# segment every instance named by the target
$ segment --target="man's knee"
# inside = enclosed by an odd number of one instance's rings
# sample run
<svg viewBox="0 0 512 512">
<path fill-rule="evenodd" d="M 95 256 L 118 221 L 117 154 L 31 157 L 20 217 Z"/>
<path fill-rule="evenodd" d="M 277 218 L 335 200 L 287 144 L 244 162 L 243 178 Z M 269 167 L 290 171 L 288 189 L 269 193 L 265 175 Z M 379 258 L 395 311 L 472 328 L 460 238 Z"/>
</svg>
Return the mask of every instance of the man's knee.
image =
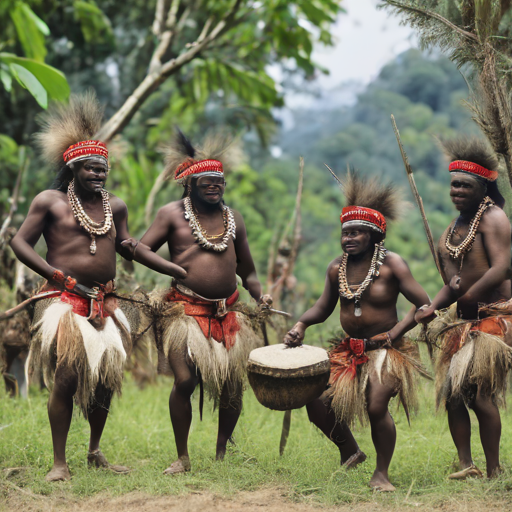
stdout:
<svg viewBox="0 0 512 512">
<path fill-rule="evenodd" d="M 70 396 L 74 395 L 76 391 L 78 384 L 78 376 L 76 372 L 73 368 L 62 366 L 57 366 L 54 377 L 54 382 L 52 392 L 53 395 Z"/>
<path fill-rule="evenodd" d="M 242 408 L 243 390 L 243 385 L 240 383 L 229 382 L 225 384 L 220 397 L 219 403 L 219 407 L 225 409 L 234 409 L 239 410 Z"/>
<path fill-rule="evenodd" d="M 196 376 L 192 375 L 186 377 L 181 377 L 175 376 L 174 386 L 174 390 L 181 395 L 185 396 L 190 397 L 194 391 L 197 385 L 198 380 Z"/>
<path fill-rule="evenodd" d="M 377 421 L 382 419 L 388 412 L 388 406 L 387 401 L 382 401 L 374 401 L 368 404 L 367 409 L 368 416 L 371 422 Z"/>
</svg>

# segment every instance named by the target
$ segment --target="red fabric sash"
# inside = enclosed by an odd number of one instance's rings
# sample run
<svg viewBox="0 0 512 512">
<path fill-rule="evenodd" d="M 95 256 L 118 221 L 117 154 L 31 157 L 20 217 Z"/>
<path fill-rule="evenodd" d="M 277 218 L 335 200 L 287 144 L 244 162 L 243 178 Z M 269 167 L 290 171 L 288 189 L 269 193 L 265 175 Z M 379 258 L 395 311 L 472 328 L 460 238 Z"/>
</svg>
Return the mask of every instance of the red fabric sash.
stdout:
<svg viewBox="0 0 512 512">
<path fill-rule="evenodd" d="M 112 281 L 104 285 L 100 285 L 97 299 L 92 300 L 78 295 L 74 293 L 56 288 L 49 284 L 45 285 L 42 291 L 50 291 L 54 290 L 60 292 L 60 300 L 65 303 L 70 304 L 74 313 L 87 318 L 93 319 L 98 318 L 102 319 L 112 316 L 114 311 L 117 307 L 117 298 L 107 295 L 114 292 L 114 286 Z"/>
<path fill-rule="evenodd" d="M 170 292 L 165 296 L 165 300 L 170 302 L 179 303 L 184 305 L 186 315 L 194 317 L 206 338 L 208 339 L 212 338 L 219 343 L 223 343 L 226 349 L 229 350 L 236 344 L 236 336 L 240 329 L 236 314 L 235 312 L 229 312 L 220 317 L 216 316 L 217 308 L 215 301 L 208 301 L 182 294 L 173 287 Z M 239 297 L 239 293 L 237 289 L 226 301 L 226 306 L 228 307 L 236 303 Z"/>
<path fill-rule="evenodd" d="M 365 363 L 369 360 L 365 353 L 361 350 L 361 346 L 364 346 L 364 341 L 362 340 L 347 337 L 340 342 L 334 349 L 330 351 L 329 355 L 331 367 L 330 378 L 330 383 L 331 385 L 341 378 L 348 374 L 351 380 L 355 378 L 357 371 L 357 366 Z"/>
</svg>

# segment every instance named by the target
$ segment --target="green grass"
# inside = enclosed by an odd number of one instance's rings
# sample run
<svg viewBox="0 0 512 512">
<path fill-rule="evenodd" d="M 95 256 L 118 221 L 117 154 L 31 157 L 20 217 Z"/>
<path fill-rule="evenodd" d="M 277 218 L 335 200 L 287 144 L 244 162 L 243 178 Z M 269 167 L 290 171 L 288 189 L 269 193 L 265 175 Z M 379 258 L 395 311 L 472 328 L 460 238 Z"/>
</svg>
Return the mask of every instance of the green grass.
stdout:
<svg viewBox="0 0 512 512">
<path fill-rule="evenodd" d="M 291 432 L 284 457 L 279 457 L 278 450 L 283 413 L 267 410 L 258 403 L 250 389 L 245 394 L 244 408 L 235 433 L 236 445 L 229 447 L 225 462 L 214 462 L 218 414 L 206 406 L 203 423 L 195 413 L 190 435 L 192 473 L 176 477 L 163 476 L 162 472 L 176 456 L 171 424 L 168 415 L 168 397 L 172 381 L 162 378 L 157 385 L 141 390 L 128 378 L 125 384 L 123 397 L 115 402 L 102 439 L 102 449 L 112 463 L 126 464 L 135 470 L 129 475 L 113 475 L 101 470 L 89 470 L 86 465 L 88 423 L 77 414 L 72 423 L 68 443 L 68 460 L 73 476 L 70 482 L 55 485 L 46 483 L 43 478 L 53 463 L 50 430 L 46 414 L 47 391 L 33 392 L 29 400 L 12 400 L 0 391 L 0 468 L 23 467 L 27 469 L 8 477 L 11 483 L 37 494 L 85 497 L 104 492 L 114 496 L 134 491 L 156 495 L 169 494 L 184 494 L 198 490 L 233 496 L 238 492 L 278 486 L 287 490 L 289 499 L 328 504 L 375 502 L 392 505 L 402 504 L 410 489 L 409 501 L 439 505 L 453 499 L 501 499 L 510 500 L 509 493 L 512 488 L 512 412 L 503 411 L 502 462 L 505 472 L 499 479 L 450 482 L 445 477 L 454 469 L 455 451 L 444 414 L 434 415 L 432 383 L 420 382 L 421 408 L 409 427 L 402 410 L 391 409 L 396 422 L 398 434 L 397 446 L 390 472 L 391 479 L 398 489 L 393 495 L 374 495 L 367 486 L 374 468 L 375 456 L 368 428 L 355 428 L 354 433 L 361 447 L 369 455 L 366 464 L 348 472 L 339 468 L 339 456 L 336 447 L 309 423 L 305 409 L 293 411 Z M 471 412 L 473 425 L 473 446 L 475 463 L 484 470 L 485 464 L 479 440 L 476 418 Z M 1 472 L 0 489 L 5 486 L 6 472 Z M 196 413 L 198 401 L 195 395 L 193 403 Z"/>
</svg>

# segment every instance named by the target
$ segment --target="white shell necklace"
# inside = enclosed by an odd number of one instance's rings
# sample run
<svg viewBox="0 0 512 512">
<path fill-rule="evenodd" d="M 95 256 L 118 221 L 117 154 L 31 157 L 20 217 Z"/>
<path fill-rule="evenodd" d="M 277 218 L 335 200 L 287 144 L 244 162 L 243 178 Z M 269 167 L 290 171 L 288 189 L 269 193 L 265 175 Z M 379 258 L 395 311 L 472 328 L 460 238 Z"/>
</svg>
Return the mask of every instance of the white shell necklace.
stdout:
<svg viewBox="0 0 512 512">
<path fill-rule="evenodd" d="M 184 200 L 184 206 L 185 212 L 184 217 L 188 221 L 195 239 L 201 247 L 207 250 L 212 250 L 216 252 L 222 252 L 226 250 L 228 246 L 229 238 L 236 239 L 236 225 L 232 210 L 225 205 L 222 205 L 222 210 L 224 226 L 224 232 L 222 235 L 221 241 L 217 243 L 213 243 L 208 240 L 208 238 L 214 239 L 219 237 L 219 235 L 209 236 L 201 225 L 194 211 L 190 197 L 186 197 Z"/>
</svg>

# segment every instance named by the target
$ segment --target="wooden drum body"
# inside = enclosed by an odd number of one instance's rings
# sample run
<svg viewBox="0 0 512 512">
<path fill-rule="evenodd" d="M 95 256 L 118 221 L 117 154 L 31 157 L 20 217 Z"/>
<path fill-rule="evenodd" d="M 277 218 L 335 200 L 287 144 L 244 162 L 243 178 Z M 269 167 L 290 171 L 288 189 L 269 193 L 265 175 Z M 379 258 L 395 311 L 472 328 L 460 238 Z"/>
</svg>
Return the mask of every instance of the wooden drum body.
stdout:
<svg viewBox="0 0 512 512">
<path fill-rule="evenodd" d="M 250 384 L 259 402 L 267 408 L 283 411 L 300 408 L 320 396 L 326 388 L 330 374 L 330 362 L 326 351 L 322 348 L 305 345 L 298 347 L 290 348 L 283 344 L 279 344 L 255 349 L 250 353 L 247 370 Z"/>
</svg>

